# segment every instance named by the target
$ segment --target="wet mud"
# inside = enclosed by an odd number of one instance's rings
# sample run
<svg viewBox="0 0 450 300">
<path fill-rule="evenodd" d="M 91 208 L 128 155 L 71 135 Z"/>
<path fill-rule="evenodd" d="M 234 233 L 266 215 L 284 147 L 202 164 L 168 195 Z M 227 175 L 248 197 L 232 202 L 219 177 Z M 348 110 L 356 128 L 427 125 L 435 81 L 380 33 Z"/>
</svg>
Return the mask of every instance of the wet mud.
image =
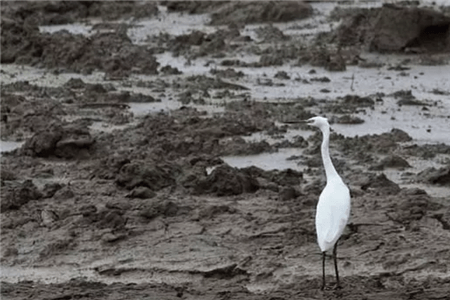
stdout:
<svg viewBox="0 0 450 300">
<path fill-rule="evenodd" d="M 191 299 L 447 299 L 450 288 L 450 144 L 444 137 L 450 110 L 446 81 L 426 82 L 426 76 L 448 67 L 450 44 L 448 7 L 404 5 L 350 5 L 278 1 L 256 2 L 213 1 L 121 2 L 12 2 L 2 6 L 1 137 L 3 142 L 21 142 L 15 150 L 1 152 L 1 299 L 119 299 L 128 298 Z M 321 291 L 321 258 L 314 227 L 315 204 L 326 182 L 320 154 L 321 134 L 297 122 L 318 114 L 326 115 L 332 124 L 330 151 L 336 168 L 350 188 L 352 196 L 352 217 L 339 242 L 338 252 L 342 289 L 333 289 L 335 271 L 327 265 L 327 290 Z M 48 25 L 70 25 L 91 27 L 85 34 L 65 30 L 50 32 Z M 172 34 L 166 20 L 175 15 L 189 30 Z M 143 36 L 130 34 L 156 21 L 164 25 L 156 35 L 151 26 Z"/>
</svg>

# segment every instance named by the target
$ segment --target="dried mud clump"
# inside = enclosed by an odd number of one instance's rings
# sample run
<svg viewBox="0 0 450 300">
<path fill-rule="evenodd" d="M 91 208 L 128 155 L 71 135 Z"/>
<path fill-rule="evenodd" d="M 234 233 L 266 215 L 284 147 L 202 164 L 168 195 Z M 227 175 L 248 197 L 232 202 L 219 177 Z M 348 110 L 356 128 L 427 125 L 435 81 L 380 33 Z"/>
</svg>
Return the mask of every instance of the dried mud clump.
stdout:
<svg viewBox="0 0 450 300">
<path fill-rule="evenodd" d="M 67 124 L 69 125 L 56 125 L 50 126 L 44 130 L 38 132 L 26 141 L 20 149 L 20 154 L 29 156 L 48 157 L 54 156 L 68 159 L 77 158 L 85 158 L 90 156 L 89 151 L 95 140 L 91 136 L 88 129 L 79 125 Z"/>
<path fill-rule="evenodd" d="M 257 118 L 244 112 L 226 114 L 222 117 L 204 118 L 195 110 L 183 109 L 170 114 L 148 115 L 139 125 L 124 130 L 113 135 L 109 134 L 101 135 L 96 139 L 96 152 L 99 157 L 109 157 L 100 160 L 94 168 L 92 176 L 103 179 L 114 180 L 118 186 L 131 190 L 142 186 L 154 191 L 158 191 L 163 188 L 177 186 L 186 188 L 196 193 L 213 193 L 225 195 L 252 191 L 258 187 L 257 181 L 243 171 L 232 168 L 222 167 L 207 176 L 206 169 L 222 163 L 217 157 L 221 155 L 229 155 L 258 153 L 273 149 L 266 142 L 254 143 L 247 143 L 240 136 L 267 129 L 274 125 L 269 120 Z M 238 187 L 232 189 L 228 187 L 238 182 Z"/>
<path fill-rule="evenodd" d="M 404 190 L 398 195 L 399 200 L 392 203 L 393 212 L 388 212 L 387 214 L 391 220 L 401 223 L 405 225 L 409 225 L 413 222 L 422 219 L 426 215 L 429 210 L 437 210 L 440 206 L 431 202 L 431 198 L 427 195 L 425 191 L 418 189 L 410 189 Z"/>
<path fill-rule="evenodd" d="M 436 157 L 437 154 L 450 154 L 450 145 L 447 145 L 443 143 L 439 143 L 441 144 L 434 144 L 418 145 L 416 144 L 406 147 L 403 150 L 406 155 L 410 155 L 420 157 L 424 159 L 430 159 Z"/>
<path fill-rule="evenodd" d="M 312 13 L 312 7 L 308 4 L 301 1 L 164 1 L 161 5 L 166 5 L 169 11 L 174 11 L 178 12 L 185 11 L 192 14 L 205 13 L 211 13 L 211 19 L 210 25 L 227 25 L 231 23 L 240 24 L 246 24 L 270 22 L 286 22 L 309 17 Z"/>
<path fill-rule="evenodd" d="M 195 58 L 210 55 L 214 55 L 214 57 L 224 57 L 226 51 L 230 50 L 229 43 L 234 40 L 240 37 L 240 33 L 238 29 L 232 27 L 228 29 L 220 29 L 213 33 L 209 34 L 196 30 L 192 31 L 191 33 L 177 36 L 167 40 L 167 48 L 174 53 L 175 56 L 184 55 L 189 58 Z"/>
<path fill-rule="evenodd" d="M 157 191 L 165 187 L 170 186 L 175 184 L 176 178 L 182 171 L 174 164 L 159 162 L 142 161 L 136 160 L 125 164 L 121 167 L 118 176 L 117 174 L 116 184 L 124 187 L 129 190 L 131 190 L 137 187 L 146 187 L 154 191 Z"/>
<path fill-rule="evenodd" d="M 335 72 L 346 71 L 346 61 L 344 57 L 340 52 L 341 51 L 331 50 L 327 48 L 322 45 L 318 46 L 314 46 L 310 47 L 307 51 L 301 49 L 301 53 L 297 56 L 299 56 L 297 64 L 299 65 L 310 64 L 317 67 L 323 67 L 329 71 Z"/>
<path fill-rule="evenodd" d="M 365 191 L 371 191 L 371 190 L 378 194 L 383 195 L 395 195 L 399 193 L 400 191 L 400 187 L 395 183 L 390 180 L 383 174 L 378 175 L 372 174 L 370 174 L 367 178 L 367 182 L 366 182 L 361 185 L 361 189 Z"/>
<path fill-rule="evenodd" d="M 340 117 L 336 120 L 337 123 L 342 124 L 359 124 L 364 123 L 364 120 L 356 116 L 346 115 L 344 115 Z"/>
<path fill-rule="evenodd" d="M 12 2 L 6 2 L 1 6 L 5 6 L 2 10 L 2 15 L 6 15 L 11 18 L 21 20 L 28 24 L 39 25 L 54 25 L 75 23 L 78 20 L 92 17 L 96 18 L 100 17 L 104 20 L 115 20 L 119 18 L 133 18 L 137 19 L 147 17 L 155 16 L 158 12 L 156 4 L 149 1 L 142 2 L 138 1 L 36 1 L 32 2 L 24 1 L 16 1 Z"/>
<path fill-rule="evenodd" d="M 194 188 L 195 194 L 213 193 L 218 196 L 237 195 L 243 193 L 252 193 L 259 189 L 259 185 L 258 181 L 243 170 L 231 167 L 227 165 L 221 165 L 213 170 L 205 179 L 199 181 Z"/>
<path fill-rule="evenodd" d="M 225 5 L 231 1 L 161 1 L 161 5 L 165 5 L 170 12 L 187 12 L 190 14 L 198 14 L 207 13 Z"/>
<path fill-rule="evenodd" d="M 431 167 L 424 170 L 417 175 L 418 181 L 422 182 L 426 182 L 432 184 L 450 186 L 450 164 L 449 166 L 443 167 L 438 169 Z"/>
<path fill-rule="evenodd" d="M 29 46 L 29 40 L 39 33 L 39 29 L 35 26 L 25 25 L 24 24 L 9 18 L 2 16 L 1 23 L 1 63 L 12 63 L 16 61 L 17 57 L 24 53 L 26 53 Z"/>
<path fill-rule="evenodd" d="M 384 5 L 383 8 L 359 11 L 347 17 L 342 24 L 336 31 L 337 41 L 342 46 L 367 46 L 371 51 L 386 52 L 394 52 L 407 50 L 409 48 L 419 48 L 423 51 L 435 52 L 450 51 L 450 18 L 440 12 L 425 8 L 413 7 L 401 7 L 393 5 Z"/>
<path fill-rule="evenodd" d="M 371 135 L 367 135 L 360 137 L 349 138 L 345 137 L 340 138 L 336 138 L 340 150 L 347 154 L 354 155 L 362 152 L 367 153 L 371 152 L 372 153 L 386 154 L 389 153 L 398 147 L 398 143 L 411 141 L 412 139 L 407 133 L 399 129 L 393 128 L 390 133 L 375 134 Z"/>
<path fill-rule="evenodd" d="M 19 209 L 23 205 L 27 203 L 32 200 L 37 200 L 42 198 L 42 194 L 34 184 L 31 180 L 27 180 L 17 186 L 5 186 L 3 183 L 1 186 L 1 192 L 2 196 L 1 203 L 1 211 L 2 213 L 8 210 L 12 210 Z"/>
<path fill-rule="evenodd" d="M 270 42 L 279 42 L 286 41 L 290 39 L 290 37 L 285 35 L 281 30 L 271 24 L 256 29 L 255 32 L 258 38 L 265 42 L 269 43 Z"/>
<path fill-rule="evenodd" d="M 62 122 L 60 118 L 66 114 L 61 103 L 44 95 L 44 98 L 30 97 L 25 97 L 21 95 L 12 94 L 5 92 L 4 93 L 3 86 L 1 95 L 2 101 L 2 112 L 4 116 L 4 119 L 1 125 L 1 134 L 2 138 L 15 139 L 20 140 L 28 137 L 33 134 L 46 128 L 50 124 L 59 124 Z"/>
<path fill-rule="evenodd" d="M 403 158 L 397 155 L 388 155 L 388 156 L 382 159 L 379 163 L 369 169 L 374 170 L 382 170 L 386 168 L 393 168 L 402 170 L 406 168 L 410 168 L 411 167 L 409 163 Z"/>
<path fill-rule="evenodd" d="M 339 45 L 346 46 L 361 46 L 366 44 L 370 39 L 371 34 L 372 30 L 372 25 L 375 21 L 378 14 L 378 9 L 371 9 L 343 10 L 338 7 L 332 12 L 331 19 L 338 19 L 342 18 L 343 20 L 341 24 L 337 29 L 335 33 Z"/>
<path fill-rule="evenodd" d="M 94 70 L 105 71 L 108 78 L 115 78 L 128 76 L 132 71 L 143 74 L 157 74 L 158 63 L 153 55 L 146 47 L 132 44 L 131 40 L 123 33 L 118 32 L 110 33 L 97 33 L 90 37 L 85 37 L 81 35 L 73 35 L 66 31 L 60 31 L 53 34 L 41 33 L 37 27 L 24 25 L 17 21 L 2 19 L 1 35 L 2 41 L 2 63 L 12 63 L 37 65 L 49 68 L 62 68 L 70 71 L 88 73 Z"/>
<path fill-rule="evenodd" d="M 450 46 L 448 42 L 448 38 L 450 34 L 450 18 L 438 12 L 428 9 L 412 7 L 404 8 L 384 5 L 380 11 L 376 22 L 373 28 L 373 38 L 370 44 L 371 50 L 380 51 L 398 51 L 403 50 L 407 47 L 420 47 L 434 51 L 445 50 L 450 50 Z"/>
<path fill-rule="evenodd" d="M 362 109 L 367 108 L 373 108 L 376 102 L 372 98 L 367 96 L 363 97 L 356 95 L 347 95 L 341 98 L 338 98 L 339 102 L 337 103 L 331 103 L 326 105 L 325 108 L 330 112 L 338 114 L 349 114 L 354 113 Z M 358 119 L 353 117 L 347 116 L 347 117 L 343 116 L 338 120 L 343 121 L 350 121 L 348 122 L 356 121 L 352 124 L 362 123 Z"/>
<path fill-rule="evenodd" d="M 301 1 L 242 1 L 237 2 L 231 1 L 229 3 L 221 7 L 211 14 L 211 25 L 225 25 L 231 23 L 241 23 L 246 24 L 270 22 L 286 22 L 309 17 L 312 13 L 312 7 L 308 4 Z"/>
</svg>

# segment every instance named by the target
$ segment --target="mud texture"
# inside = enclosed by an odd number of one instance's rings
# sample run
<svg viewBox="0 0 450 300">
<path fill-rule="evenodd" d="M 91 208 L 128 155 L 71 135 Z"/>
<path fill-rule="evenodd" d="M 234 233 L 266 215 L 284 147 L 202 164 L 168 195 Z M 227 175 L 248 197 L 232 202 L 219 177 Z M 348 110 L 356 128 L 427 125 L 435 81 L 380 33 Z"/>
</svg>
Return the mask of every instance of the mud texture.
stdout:
<svg viewBox="0 0 450 300">
<path fill-rule="evenodd" d="M 1 153 L 1 299 L 346 299 L 447 299 L 450 288 L 450 204 L 450 147 L 445 139 L 437 143 L 418 142 L 409 128 L 395 127 L 369 134 L 344 135 L 340 133 L 368 124 L 374 115 L 411 118 L 426 117 L 442 121 L 449 90 L 443 85 L 423 92 L 419 76 L 411 62 L 433 61 L 445 65 L 448 51 L 448 8 L 440 11 L 407 5 L 372 8 L 337 9 L 324 18 L 311 4 L 299 1 L 163 1 L 159 3 L 142 1 L 2 2 L 1 39 L 1 134 L 2 140 L 22 142 L 17 149 Z M 334 269 L 327 255 L 327 288 L 322 292 L 321 254 L 316 242 L 314 216 L 318 198 L 326 183 L 320 152 L 322 134 L 297 121 L 325 113 L 333 127 L 330 144 L 333 163 L 352 192 L 352 217 L 339 242 L 338 257 L 342 288 L 334 289 Z M 146 21 L 163 20 L 166 12 L 184 20 L 197 14 L 209 14 L 209 23 L 176 35 L 163 31 L 134 42 L 131 33 Z M 360 68 L 390 72 L 386 87 L 409 75 L 419 78 L 411 88 L 398 87 L 367 93 L 358 88 Z M 38 26 L 75 23 L 93 24 L 89 36 L 68 32 L 42 33 Z M 285 152 L 290 167 L 273 169 L 231 162 L 237 159 L 263 157 L 267 164 Z M 366 58 L 366 51 L 409 53 L 409 57 L 394 65 L 380 53 L 378 62 Z M 332 21 L 343 19 L 339 28 L 297 36 L 290 33 Z M 352 91 L 338 94 L 340 74 L 345 74 Z M 299 95 L 278 96 L 295 85 L 305 89 Z M 441 128 L 420 128 L 430 136 Z M 293 67 L 308 66 L 302 74 L 292 71 Z M 318 17 L 319 23 L 297 23 Z"/>
</svg>

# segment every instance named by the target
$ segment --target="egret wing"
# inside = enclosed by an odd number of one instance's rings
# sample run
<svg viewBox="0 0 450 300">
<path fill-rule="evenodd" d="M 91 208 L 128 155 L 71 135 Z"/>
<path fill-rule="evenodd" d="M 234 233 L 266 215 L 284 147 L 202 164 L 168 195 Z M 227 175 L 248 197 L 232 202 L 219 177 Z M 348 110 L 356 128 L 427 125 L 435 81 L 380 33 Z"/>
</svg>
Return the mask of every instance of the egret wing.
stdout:
<svg viewBox="0 0 450 300">
<path fill-rule="evenodd" d="M 327 185 L 320 196 L 316 214 L 316 226 L 318 241 L 320 247 L 322 251 L 326 251 L 333 247 L 341 235 L 347 223 L 350 213 L 350 196 L 348 188 L 343 183 L 338 185 Z"/>
</svg>

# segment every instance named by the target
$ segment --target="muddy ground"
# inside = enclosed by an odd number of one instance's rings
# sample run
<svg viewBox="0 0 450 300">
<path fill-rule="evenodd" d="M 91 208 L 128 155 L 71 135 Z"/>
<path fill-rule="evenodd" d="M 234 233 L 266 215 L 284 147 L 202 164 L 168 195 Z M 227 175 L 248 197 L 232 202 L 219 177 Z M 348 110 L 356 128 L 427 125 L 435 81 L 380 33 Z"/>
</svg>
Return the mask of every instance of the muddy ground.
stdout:
<svg viewBox="0 0 450 300">
<path fill-rule="evenodd" d="M 2 2 L 1 15 L 1 279 L 1 299 L 341 299 L 448 299 L 450 291 L 450 82 L 445 76 L 450 69 L 450 7 L 409 1 L 382 6 L 377 1 L 359 5 L 292 2 L 97 2 L 47 2 Z M 325 182 L 320 152 L 321 133 L 301 125 L 285 124 L 319 114 L 327 116 L 332 124 L 331 149 L 334 165 L 352 191 L 352 217 L 338 245 L 342 289 L 332 289 L 335 280 L 331 260 L 327 267 L 327 290 L 321 291 L 321 258 L 315 235 L 314 221 L 315 205 Z"/>
</svg>

